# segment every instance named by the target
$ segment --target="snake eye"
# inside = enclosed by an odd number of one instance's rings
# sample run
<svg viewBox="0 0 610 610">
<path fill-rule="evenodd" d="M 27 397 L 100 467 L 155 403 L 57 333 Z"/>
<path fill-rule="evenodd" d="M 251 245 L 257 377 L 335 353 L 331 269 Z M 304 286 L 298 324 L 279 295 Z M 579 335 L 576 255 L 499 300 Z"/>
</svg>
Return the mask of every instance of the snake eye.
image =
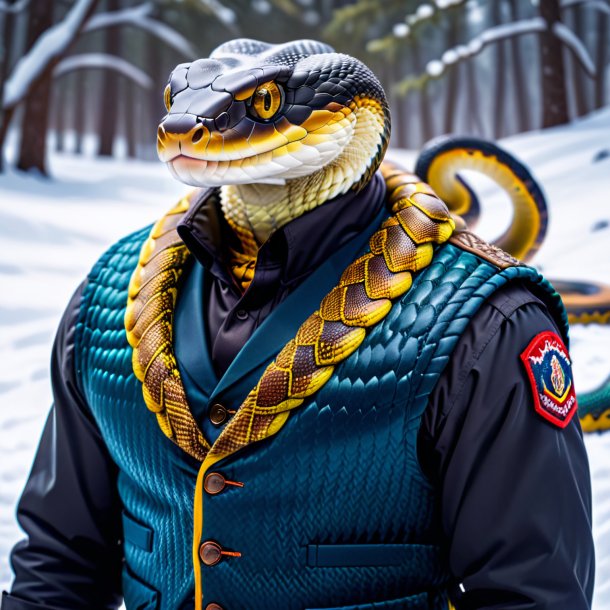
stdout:
<svg viewBox="0 0 610 610">
<path fill-rule="evenodd" d="M 271 119 L 278 111 L 282 104 L 282 92 L 276 83 L 270 81 L 259 86 L 255 91 L 252 97 L 252 107 L 256 115 L 262 119 Z"/>
<path fill-rule="evenodd" d="M 165 87 L 164 94 L 164 103 L 167 111 L 169 112 L 171 105 L 171 89 L 169 84 Z"/>
</svg>

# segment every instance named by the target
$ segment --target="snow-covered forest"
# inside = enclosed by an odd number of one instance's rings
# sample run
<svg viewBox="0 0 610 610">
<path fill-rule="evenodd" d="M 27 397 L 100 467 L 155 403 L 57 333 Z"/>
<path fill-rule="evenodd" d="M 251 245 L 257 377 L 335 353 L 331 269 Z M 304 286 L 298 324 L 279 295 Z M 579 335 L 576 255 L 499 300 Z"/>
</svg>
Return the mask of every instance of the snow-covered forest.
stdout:
<svg viewBox="0 0 610 610">
<path fill-rule="evenodd" d="M 276 42 L 299 38 L 318 38 L 365 61 L 379 76 L 389 97 L 393 120 L 391 156 L 411 165 L 422 145 L 434 136 L 451 132 L 498 140 L 532 168 L 549 198 L 549 235 L 533 263 L 552 278 L 610 283 L 610 205 L 607 194 L 610 183 L 610 0 L 215 0 L 0 0 L 0 398 L 0 589 L 10 585 L 9 550 L 21 536 L 14 518 L 15 504 L 25 480 L 51 400 L 48 365 L 53 334 L 70 295 L 102 251 L 121 235 L 152 222 L 188 189 L 172 179 L 155 157 L 156 127 L 163 113 L 163 90 L 170 70 L 179 63 L 208 55 L 219 43 L 241 36 Z M 586 435 L 593 480 L 597 573 L 594 610 L 610 610 L 610 431 Z M 610 377 L 610 326 L 592 325 L 572 329 L 575 377 L 579 392 L 593 389 Z M 478 229 L 488 239 L 497 236 L 511 219 L 505 199 L 486 181 L 474 182 L 483 199 L 483 220 Z"/>
<path fill-rule="evenodd" d="M 0 62 L 0 149 L 10 126 L 25 137 L 20 139 L 16 163 L 19 168 L 46 171 L 43 142 L 49 133 L 57 133 L 53 146 L 59 151 L 81 152 L 88 134 L 96 135 L 95 153 L 101 156 L 121 155 L 146 159 L 154 158 L 155 128 L 163 109 L 161 93 L 170 70 L 178 63 L 205 56 L 222 41 L 242 35 L 274 42 L 305 37 L 321 39 L 364 60 L 380 77 L 389 96 L 393 115 L 393 144 L 416 149 L 432 137 L 444 133 L 458 132 L 494 138 L 562 123 L 604 106 L 608 99 L 607 63 L 609 6 L 605 0 L 439 0 L 425 3 L 412 0 L 347 1 L 317 0 L 6 0 L 0 4 L 0 37 L 3 41 Z"/>
</svg>

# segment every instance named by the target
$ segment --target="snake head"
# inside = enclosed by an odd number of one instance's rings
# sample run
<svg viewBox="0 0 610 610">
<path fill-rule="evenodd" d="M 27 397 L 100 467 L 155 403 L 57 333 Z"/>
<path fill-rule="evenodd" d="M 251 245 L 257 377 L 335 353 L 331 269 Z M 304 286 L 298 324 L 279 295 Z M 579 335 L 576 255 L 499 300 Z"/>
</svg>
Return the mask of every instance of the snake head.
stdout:
<svg viewBox="0 0 610 610">
<path fill-rule="evenodd" d="M 354 58 L 334 52 L 332 48 L 319 42 L 306 40 L 277 45 L 246 39 L 239 39 L 221 45 L 207 58 L 179 65 L 172 72 L 164 95 L 167 113 L 158 127 L 158 154 L 176 178 L 190 185 L 212 187 L 224 185 L 260 183 L 283 184 L 288 180 L 308 176 L 342 159 L 346 161 L 342 170 L 351 185 L 366 181 L 377 167 L 385 151 L 389 134 L 389 115 L 385 96 L 379 82 L 366 66 Z"/>
</svg>

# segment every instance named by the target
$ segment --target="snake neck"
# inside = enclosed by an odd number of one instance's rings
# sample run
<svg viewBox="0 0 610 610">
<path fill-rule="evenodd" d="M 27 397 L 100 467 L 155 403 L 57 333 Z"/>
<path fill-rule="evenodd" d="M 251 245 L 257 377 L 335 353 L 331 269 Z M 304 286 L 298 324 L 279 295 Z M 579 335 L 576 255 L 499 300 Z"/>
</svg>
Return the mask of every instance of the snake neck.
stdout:
<svg viewBox="0 0 610 610">
<path fill-rule="evenodd" d="M 324 167 L 304 177 L 288 180 L 282 185 L 258 183 L 241 185 L 230 185 L 221 187 L 221 206 L 223 214 L 242 242 L 244 252 L 254 255 L 255 249 L 267 240 L 273 232 L 295 219 L 353 188 L 359 190 L 366 184 L 376 169 L 385 150 L 387 119 L 384 113 L 388 111 L 379 104 L 362 103 L 355 99 L 351 115 L 352 135 L 338 156 Z"/>
</svg>

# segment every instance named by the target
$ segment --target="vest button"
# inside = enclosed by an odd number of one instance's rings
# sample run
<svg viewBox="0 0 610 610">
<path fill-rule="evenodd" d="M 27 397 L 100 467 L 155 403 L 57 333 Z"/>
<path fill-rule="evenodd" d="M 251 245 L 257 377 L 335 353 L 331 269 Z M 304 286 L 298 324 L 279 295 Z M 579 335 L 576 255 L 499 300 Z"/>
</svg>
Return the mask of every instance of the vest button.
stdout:
<svg viewBox="0 0 610 610">
<path fill-rule="evenodd" d="M 204 488 L 207 493 L 211 495 L 217 494 L 221 492 L 225 489 L 226 485 L 226 479 L 219 473 L 211 473 L 206 476 L 204 483 Z"/>
<path fill-rule="evenodd" d="M 209 412 L 209 418 L 211 422 L 215 425 L 221 425 L 226 421 L 228 417 L 228 413 L 227 409 L 222 404 L 217 403 L 212 405 Z"/>
<path fill-rule="evenodd" d="M 211 541 L 207 541 L 200 546 L 199 553 L 201 559 L 204 564 L 208 566 L 213 566 L 220 562 L 222 558 L 222 548 L 216 543 Z"/>
<path fill-rule="evenodd" d="M 207 605 L 205 610 L 225 610 L 219 604 L 213 603 L 211 603 Z"/>
</svg>

